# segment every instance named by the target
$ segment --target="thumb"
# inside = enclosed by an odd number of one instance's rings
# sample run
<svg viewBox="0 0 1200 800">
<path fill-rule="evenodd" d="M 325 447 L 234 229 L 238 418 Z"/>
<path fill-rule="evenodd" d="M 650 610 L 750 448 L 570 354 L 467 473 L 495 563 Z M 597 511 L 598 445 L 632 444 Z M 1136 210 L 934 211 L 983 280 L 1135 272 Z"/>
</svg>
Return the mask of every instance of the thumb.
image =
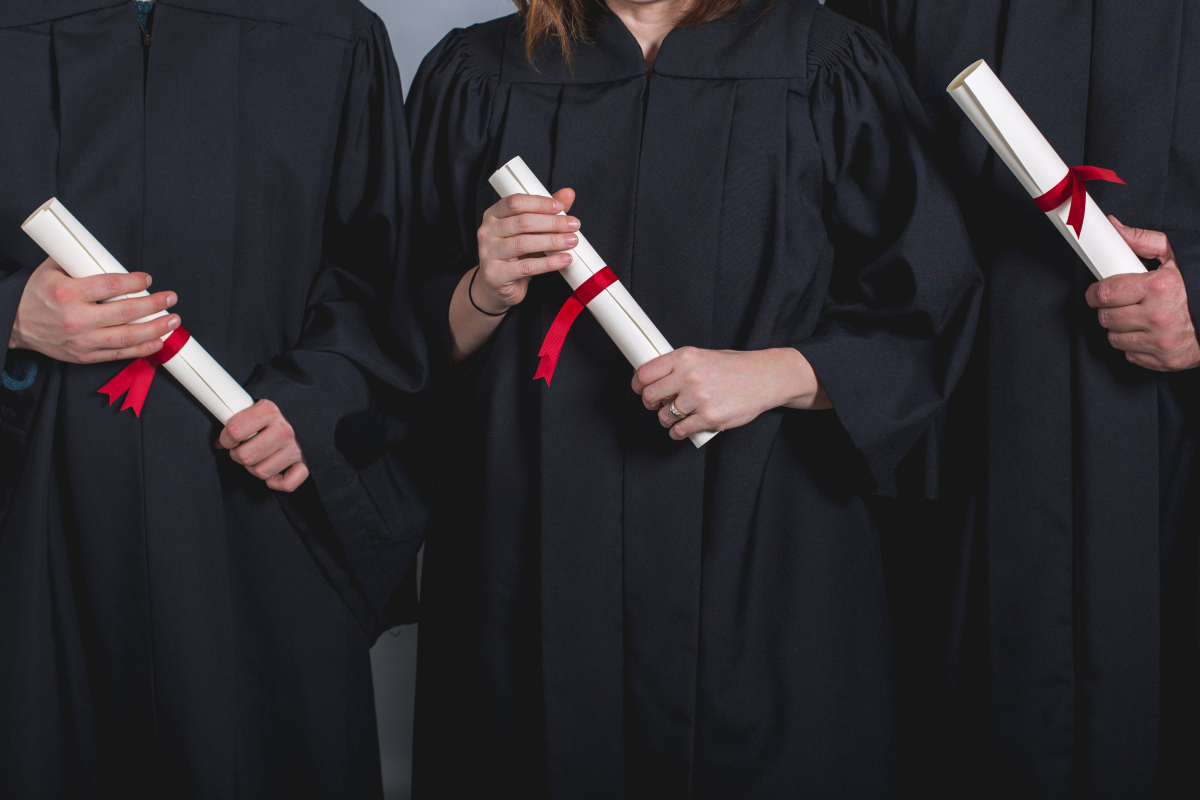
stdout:
<svg viewBox="0 0 1200 800">
<path fill-rule="evenodd" d="M 1109 215 L 1109 219 L 1125 241 L 1136 255 L 1142 258 L 1153 258 L 1163 263 L 1173 258 L 1173 254 L 1166 235 L 1162 232 L 1130 227 L 1123 224 L 1114 215 Z"/>
<path fill-rule="evenodd" d="M 557 200 L 562 203 L 563 207 L 564 213 L 569 213 L 575 199 L 576 195 L 574 190 L 570 188 L 564 188 L 553 193 L 553 197 Z"/>
</svg>

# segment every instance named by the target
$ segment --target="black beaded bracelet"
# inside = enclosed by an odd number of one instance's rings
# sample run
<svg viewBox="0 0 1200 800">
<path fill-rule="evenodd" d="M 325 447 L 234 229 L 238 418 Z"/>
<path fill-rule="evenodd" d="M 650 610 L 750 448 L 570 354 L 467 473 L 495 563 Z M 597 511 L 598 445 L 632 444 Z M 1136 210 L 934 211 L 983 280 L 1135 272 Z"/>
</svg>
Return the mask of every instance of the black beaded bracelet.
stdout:
<svg viewBox="0 0 1200 800">
<path fill-rule="evenodd" d="M 490 317 L 499 317 L 504 316 L 507 312 L 507 310 L 497 313 L 487 312 L 478 306 L 473 299 L 472 293 L 474 281 L 479 270 L 478 266 L 473 273 L 469 284 L 468 293 L 468 298 L 473 307 L 478 311 L 483 314 Z"/>
</svg>

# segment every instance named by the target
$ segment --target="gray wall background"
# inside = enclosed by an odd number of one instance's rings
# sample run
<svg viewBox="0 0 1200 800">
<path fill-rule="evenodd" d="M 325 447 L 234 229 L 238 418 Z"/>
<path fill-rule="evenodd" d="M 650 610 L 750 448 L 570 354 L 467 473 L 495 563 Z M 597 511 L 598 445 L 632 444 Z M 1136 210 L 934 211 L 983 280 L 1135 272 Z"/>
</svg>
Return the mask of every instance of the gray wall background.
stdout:
<svg viewBox="0 0 1200 800">
<path fill-rule="evenodd" d="M 371 653 L 386 800 L 406 800 L 410 797 L 412 726 L 417 638 L 417 625 L 398 628 L 382 637 Z M 449 30 L 513 13 L 512 0 L 363 0 L 386 24 L 395 53 L 406 93 L 422 58 Z"/>
<path fill-rule="evenodd" d="M 511 0 L 362 0 L 364 4 L 377 13 L 387 26 L 406 92 L 424 55 L 450 30 L 513 13 L 514 7 Z"/>
</svg>

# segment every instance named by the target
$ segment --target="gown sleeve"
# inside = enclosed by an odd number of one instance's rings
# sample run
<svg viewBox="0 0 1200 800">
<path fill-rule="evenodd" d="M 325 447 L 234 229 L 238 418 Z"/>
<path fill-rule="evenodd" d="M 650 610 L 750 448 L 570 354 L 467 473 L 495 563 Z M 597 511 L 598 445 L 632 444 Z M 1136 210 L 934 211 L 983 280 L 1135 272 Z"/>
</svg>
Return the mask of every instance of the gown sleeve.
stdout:
<svg viewBox="0 0 1200 800">
<path fill-rule="evenodd" d="M 275 401 L 296 432 L 315 488 L 280 498 L 294 523 L 309 535 L 310 548 L 368 632 L 376 634 L 396 623 L 396 593 L 420 546 L 427 515 L 419 492 L 404 466 L 403 448 L 426 391 L 428 368 L 423 336 L 413 310 L 407 269 L 410 202 L 408 146 L 399 74 L 384 25 L 372 14 L 357 32 L 325 215 L 322 261 L 309 290 L 303 331 L 293 347 L 259 369 L 246 387 L 253 397 Z"/>
<path fill-rule="evenodd" d="M 1164 207 L 1164 227 L 1185 283 L 1190 313 L 1195 327 L 1200 331 L 1200 9 L 1193 4 L 1185 4 L 1179 59 L 1180 69 L 1172 145 L 1170 151 Z"/>
<path fill-rule="evenodd" d="M 416 218 L 414 224 L 414 261 L 435 376 L 450 370 L 449 305 L 455 289 L 465 272 L 478 264 L 476 229 L 484 209 L 478 193 L 489 152 L 489 131 L 500 70 L 500 57 L 480 37 L 480 28 L 452 31 L 426 56 L 414 80 L 407 103 L 413 153 Z"/>
<path fill-rule="evenodd" d="M 14 324 L 17 311 L 24 288 L 32 273 L 32 269 L 22 267 L 15 261 L 5 260 L 0 262 L 0 333 L 0 366 L 7 362 L 9 337 Z"/>
<path fill-rule="evenodd" d="M 828 12 L 812 30 L 809 47 L 809 108 L 825 177 L 825 222 L 835 257 L 828 297 L 815 335 L 795 345 L 813 365 L 853 443 L 864 455 L 879 490 L 889 494 L 898 464 L 928 429 L 943 407 L 967 364 L 979 311 L 982 281 L 953 193 L 935 167 L 927 142 L 928 124 L 901 65 L 876 34 Z"/>
<path fill-rule="evenodd" d="M 29 433 L 35 414 L 41 381 L 36 379 L 45 375 L 38 354 L 26 351 L 9 351 L 8 346 L 9 334 L 15 321 L 17 309 L 26 284 L 33 270 L 10 260 L 0 261 L 0 524 L 2 526 L 10 505 L 10 498 L 25 455 Z"/>
<path fill-rule="evenodd" d="M 0 379 L 4 387 L 12 391 L 22 391 L 31 386 L 38 370 L 38 361 L 30 355 L 24 356 L 19 353 L 10 353 L 8 349 L 9 333 L 13 328 L 18 307 L 26 284 L 32 273 L 31 269 L 22 268 L 15 261 L 0 262 L 0 330 L 3 334 L 0 338 Z"/>
</svg>

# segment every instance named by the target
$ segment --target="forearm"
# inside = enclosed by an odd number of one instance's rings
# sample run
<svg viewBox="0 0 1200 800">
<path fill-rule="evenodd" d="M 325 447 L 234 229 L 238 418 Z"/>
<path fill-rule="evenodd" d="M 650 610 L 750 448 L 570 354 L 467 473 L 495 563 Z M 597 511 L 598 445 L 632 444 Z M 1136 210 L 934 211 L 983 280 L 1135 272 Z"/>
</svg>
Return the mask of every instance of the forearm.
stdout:
<svg viewBox="0 0 1200 800">
<path fill-rule="evenodd" d="M 477 309 L 471 302 L 470 290 L 471 280 L 477 270 L 473 269 L 466 272 L 458 284 L 452 297 L 449 310 L 449 325 L 452 360 L 456 363 L 464 360 L 479 351 L 493 334 L 505 316 L 490 316 Z M 487 311 L 491 312 L 500 310 L 484 307 Z"/>
</svg>

